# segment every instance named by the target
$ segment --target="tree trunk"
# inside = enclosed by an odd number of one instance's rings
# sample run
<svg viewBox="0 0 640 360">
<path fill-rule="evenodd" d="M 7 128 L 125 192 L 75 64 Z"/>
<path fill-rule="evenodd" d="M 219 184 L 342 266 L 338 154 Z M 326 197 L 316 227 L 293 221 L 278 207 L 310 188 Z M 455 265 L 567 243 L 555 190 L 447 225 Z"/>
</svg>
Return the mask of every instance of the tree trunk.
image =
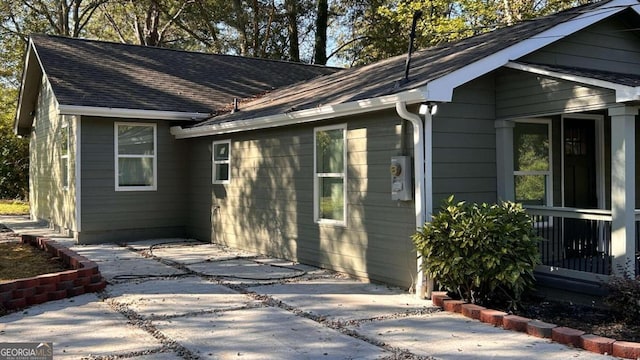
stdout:
<svg viewBox="0 0 640 360">
<path fill-rule="evenodd" d="M 243 8 L 241 0 L 233 0 L 233 9 L 236 14 L 235 19 L 233 26 L 238 32 L 240 37 L 240 55 L 245 56 L 249 55 L 248 52 L 248 48 L 247 23 L 248 23 L 246 14 Z"/>
<path fill-rule="evenodd" d="M 327 61 L 326 49 L 327 43 L 327 36 L 328 14 L 328 0 L 318 0 L 317 11 L 316 26 L 316 30 L 314 52 L 314 63 L 320 65 L 325 65 Z"/>
<path fill-rule="evenodd" d="M 300 60 L 299 44 L 298 43 L 299 39 L 297 19 L 298 13 L 298 7 L 297 0 L 285 0 L 285 6 L 287 14 L 288 23 L 288 27 L 289 33 L 288 32 L 289 44 L 289 56 L 291 61 L 299 62 Z"/>
</svg>

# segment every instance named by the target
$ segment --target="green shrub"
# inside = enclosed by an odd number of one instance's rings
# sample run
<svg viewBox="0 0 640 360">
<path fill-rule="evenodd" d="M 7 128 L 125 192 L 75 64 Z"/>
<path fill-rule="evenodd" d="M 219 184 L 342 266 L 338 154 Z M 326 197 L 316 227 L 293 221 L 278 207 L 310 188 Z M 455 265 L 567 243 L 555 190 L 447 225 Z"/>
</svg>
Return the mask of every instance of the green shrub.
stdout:
<svg viewBox="0 0 640 360">
<path fill-rule="evenodd" d="M 520 300 L 522 293 L 533 286 L 534 281 L 533 270 L 540 261 L 538 245 L 539 239 L 535 234 L 531 219 L 524 211 L 521 205 L 510 202 L 504 202 L 498 205 L 455 203 L 452 195 L 444 203 L 440 212 L 434 215 L 432 220 L 412 236 L 414 244 L 423 257 L 424 271 L 450 292 L 457 294 L 465 301 L 482 304 L 506 302 L 514 308 Z"/>
<path fill-rule="evenodd" d="M 614 311 L 618 312 L 623 319 L 629 323 L 636 323 L 640 322 L 640 276 L 638 276 L 634 279 L 629 276 L 624 277 L 612 277 L 607 285 L 609 293 L 605 299 L 606 304 L 610 306 Z"/>
</svg>

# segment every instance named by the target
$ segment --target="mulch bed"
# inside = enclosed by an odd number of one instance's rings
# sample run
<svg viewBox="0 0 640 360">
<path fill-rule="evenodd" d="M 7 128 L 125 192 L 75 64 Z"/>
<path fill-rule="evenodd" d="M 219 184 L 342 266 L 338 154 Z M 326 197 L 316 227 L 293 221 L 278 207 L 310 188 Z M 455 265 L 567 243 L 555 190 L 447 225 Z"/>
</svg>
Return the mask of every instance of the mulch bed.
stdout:
<svg viewBox="0 0 640 360">
<path fill-rule="evenodd" d="M 30 245 L 26 244 L 20 244 L 18 235 L 8 231 L 0 231 L 0 283 L 11 280 L 31 277 L 43 274 L 59 272 L 67 269 L 59 258 L 54 258 L 48 253 Z"/>
<path fill-rule="evenodd" d="M 520 309 L 513 312 L 517 315 L 575 329 L 581 330 L 596 335 L 623 341 L 640 342 L 640 324 L 633 324 L 626 322 L 614 311 L 607 309 L 576 304 L 568 302 L 546 300 L 532 297 L 524 302 Z"/>
</svg>

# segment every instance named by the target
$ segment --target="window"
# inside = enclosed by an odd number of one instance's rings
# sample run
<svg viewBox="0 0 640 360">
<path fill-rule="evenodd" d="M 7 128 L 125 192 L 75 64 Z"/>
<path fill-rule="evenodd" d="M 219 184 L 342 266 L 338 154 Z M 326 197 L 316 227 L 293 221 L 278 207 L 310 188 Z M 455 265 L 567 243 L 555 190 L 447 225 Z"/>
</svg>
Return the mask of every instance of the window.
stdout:
<svg viewBox="0 0 640 360">
<path fill-rule="evenodd" d="M 540 119 L 533 122 L 516 122 L 514 128 L 513 136 L 514 174 L 514 179 L 515 201 L 528 205 L 550 205 L 552 201 L 551 188 L 552 190 L 551 180 L 551 150 L 550 137 L 551 127 L 549 121 Z"/>
<path fill-rule="evenodd" d="M 156 190 L 157 186 L 157 182 L 156 133 L 156 124 L 132 123 L 115 123 L 115 164 L 116 190 L 121 191 Z"/>
<path fill-rule="evenodd" d="M 61 127 L 61 134 L 59 142 L 60 150 L 60 168 L 61 184 L 64 189 L 68 189 L 69 185 L 69 130 L 70 132 L 68 122 L 64 122 Z"/>
<path fill-rule="evenodd" d="M 230 150 L 231 140 L 226 140 L 222 141 L 214 141 L 212 147 L 213 178 L 213 184 L 224 184 L 229 183 L 230 177 L 230 161 L 231 157 Z"/>
<path fill-rule="evenodd" d="M 346 125 L 335 126 L 316 128 L 314 132 L 314 208 L 315 220 L 320 223 L 346 224 L 346 193 L 345 189 L 346 179 Z"/>
</svg>

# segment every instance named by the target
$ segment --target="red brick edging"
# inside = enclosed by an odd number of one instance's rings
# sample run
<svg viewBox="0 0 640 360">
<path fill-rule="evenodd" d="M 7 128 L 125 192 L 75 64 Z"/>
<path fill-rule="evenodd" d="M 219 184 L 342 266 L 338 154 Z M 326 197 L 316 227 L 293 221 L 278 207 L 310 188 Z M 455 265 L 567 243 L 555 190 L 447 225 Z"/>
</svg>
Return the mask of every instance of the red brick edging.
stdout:
<svg viewBox="0 0 640 360">
<path fill-rule="evenodd" d="M 453 300 L 443 292 L 432 292 L 432 299 L 433 305 L 441 307 L 446 311 L 460 313 L 464 316 L 496 326 L 500 326 L 507 330 L 523 332 L 533 336 L 547 338 L 560 343 L 584 349 L 588 351 L 630 359 L 640 359 L 640 343 L 622 341 L 598 336 L 574 329 L 555 325 L 514 315 L 510 315 L 506 313 L 463 302 L 459 300 Z"/>
<path fill-rule="evenodd" d="M 20 279 L 0 284 L 0 303 L 4 309 L 9 310 L 19 309 L 28 306 L 79 295 L 104 290 L 107 281 L 101 275 L 97 264 L 54 241 L 48 238 L 29 235 L 21 235 L 21 243 L 31 245 L 46 251 L 55 257 L 59 257 L 63 263 L 72 269 L 60 272 L 41 275 L 33 277 Z"/>
</svg>

